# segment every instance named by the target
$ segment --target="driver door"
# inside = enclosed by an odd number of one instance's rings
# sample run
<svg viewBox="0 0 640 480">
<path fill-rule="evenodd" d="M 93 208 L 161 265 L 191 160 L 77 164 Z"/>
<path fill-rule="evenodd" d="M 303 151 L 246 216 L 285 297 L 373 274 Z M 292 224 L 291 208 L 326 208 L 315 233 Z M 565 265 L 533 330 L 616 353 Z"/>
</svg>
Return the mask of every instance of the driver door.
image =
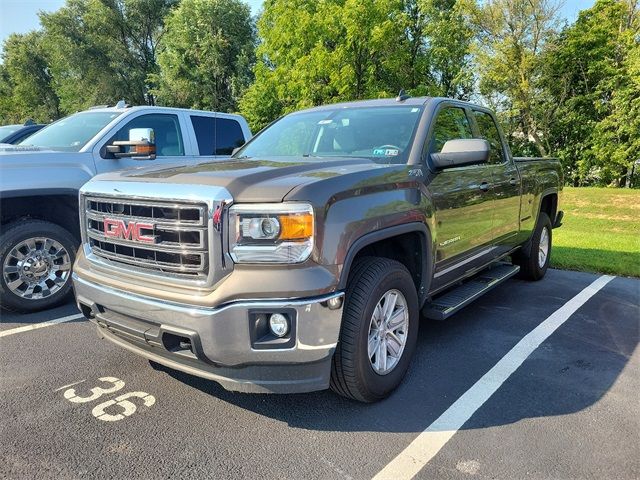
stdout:
<svg viewBox="0 0 640 480">
<path fill-rule="evenodd" d="M 490 166 L 484 164 L 448 168 L 437 171 L 427 186 L 435 208 L 434 214 L 436 223 L 434 235 L 436 254 L 433 288 L 445 285 L 458 278 L 467 271 L 487 262 L 491 258 L 493 237 L 492 216 L 493 194 L 490 187 L 492 182 Z M 460 106 L 447 105 L 437 113 L 428 143 L 428 153 L 439 153 L 448 140 L 474 138 L 468 110 Z"/>
<path fill-rule="evenodd" d="M 135 167 L 169 164 L 179 164 L 183 165 L 194 163 L 193 157 L 185 155 L 185 149 L 183 130 L 181 126 L 180 117 L 175 114 L 154 113 L 150 114 L 144 114 L 131 119 L 121 127 L 103 145 L 110 144 L 115 141 L 128 141 L 130 130 L 142 128 L 146 129 L 150 128 L 154 131 L 156 151 L 156 158 L 152 160 L 138 160 L 131 158 L 116 158 L 106 153 L 104 146 L 97 155 L 96 164 L 98 173 Z"/>
</svg>

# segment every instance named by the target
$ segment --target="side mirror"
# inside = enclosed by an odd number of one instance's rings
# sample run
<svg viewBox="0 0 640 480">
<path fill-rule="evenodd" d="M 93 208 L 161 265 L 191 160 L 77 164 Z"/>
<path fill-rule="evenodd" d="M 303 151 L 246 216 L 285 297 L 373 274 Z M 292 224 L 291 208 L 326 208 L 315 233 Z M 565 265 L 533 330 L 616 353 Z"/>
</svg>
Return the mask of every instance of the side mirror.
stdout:
<svg viewBox="0 0 640 480">
<path fill-rule="evenodd" d="M 154 129 L 149 128 L 134 128 L 129 131 L 129 141 L 115 141 L 111 144 L 106 146 L 106 150 L 116 158 L 131 158 L 135 160 L 152 160 L 156 158 L 156 150 Z"/>
<path fill-rule="evenodd" d="M 467 165 L 480 164 L 488 161 L 490 153 L 490 145 L 488 141 L 483 139 L 454 139 L 446 142 L 443 147 L 441 152 L 431 154 L 431 158 L 435 167 L 441 169 Z"/>
</svg>

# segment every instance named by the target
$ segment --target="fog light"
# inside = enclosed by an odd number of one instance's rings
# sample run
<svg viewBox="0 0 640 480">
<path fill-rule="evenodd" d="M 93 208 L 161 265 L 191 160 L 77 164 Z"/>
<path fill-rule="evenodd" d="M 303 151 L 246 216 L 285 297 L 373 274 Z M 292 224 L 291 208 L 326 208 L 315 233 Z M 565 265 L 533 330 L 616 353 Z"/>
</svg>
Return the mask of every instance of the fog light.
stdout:
<svg viewBox="0 0 640 480">
<path fill-rule="evenodd" d="M 329 308 L 333 310 L 340 308 L 342 306 L 342 302 L 343 298 L 341 295 L 340 297 L 336 297 L 330 298 L 327 302 Z"/>
<path fill-rule="evenodd" d="M 289 331 L 289 325 L 288 318 L 284 315 L 279 313 L 275 313 L 270 315 L 269 320 L 269 325 L 272 333 L 278 337 L 284 337 Z"/>
</svg>

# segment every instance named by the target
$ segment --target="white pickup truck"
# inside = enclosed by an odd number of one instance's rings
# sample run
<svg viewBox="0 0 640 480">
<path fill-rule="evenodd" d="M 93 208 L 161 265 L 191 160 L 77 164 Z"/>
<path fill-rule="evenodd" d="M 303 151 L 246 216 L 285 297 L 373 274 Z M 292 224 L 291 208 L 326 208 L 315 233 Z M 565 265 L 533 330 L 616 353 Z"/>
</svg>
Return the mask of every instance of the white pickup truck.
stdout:
<svg viewBox="0 0 640 480">
<path fill-rule="evenodd" d="M 194 110 L 144 106 L 130 107 L 120 102 L 114 107 L 98 107 L 74 114 L 49 125 L 17 145 L 0 145 L 0 306 L 8 310 L 33 311 L 50 307 L 62 301 L 71 291 L 71 269 L 80 240 L 78 213 L 78 189 L 96 174 L 117 170 L 153 165 L 188 165 L 230 156 L 234 149 L 244 144 L 251 136 L 247 122 L 239 115 Z"/>
</svg>

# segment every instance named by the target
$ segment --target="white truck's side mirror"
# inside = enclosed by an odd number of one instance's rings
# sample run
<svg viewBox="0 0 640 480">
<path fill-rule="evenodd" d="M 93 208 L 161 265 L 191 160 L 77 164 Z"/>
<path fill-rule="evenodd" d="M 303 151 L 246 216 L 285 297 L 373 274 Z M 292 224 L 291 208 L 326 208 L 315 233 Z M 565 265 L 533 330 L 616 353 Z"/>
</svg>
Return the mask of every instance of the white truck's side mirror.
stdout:
<svg viewBox="0 0 640 480">
<path fill-rule="evenodd" d="M 156 158 L 155 134 L 153 128 L 134 128 L 129 130 L 129 141 L 115 141 L 106 147 L 107 152 L 111 153 L 117 158 L 123 158 L 128 157 L 137 160 L 152 160 Z M 124 151 L 126 147 L 130 147 L 128 151 Z"/>
</svg>

